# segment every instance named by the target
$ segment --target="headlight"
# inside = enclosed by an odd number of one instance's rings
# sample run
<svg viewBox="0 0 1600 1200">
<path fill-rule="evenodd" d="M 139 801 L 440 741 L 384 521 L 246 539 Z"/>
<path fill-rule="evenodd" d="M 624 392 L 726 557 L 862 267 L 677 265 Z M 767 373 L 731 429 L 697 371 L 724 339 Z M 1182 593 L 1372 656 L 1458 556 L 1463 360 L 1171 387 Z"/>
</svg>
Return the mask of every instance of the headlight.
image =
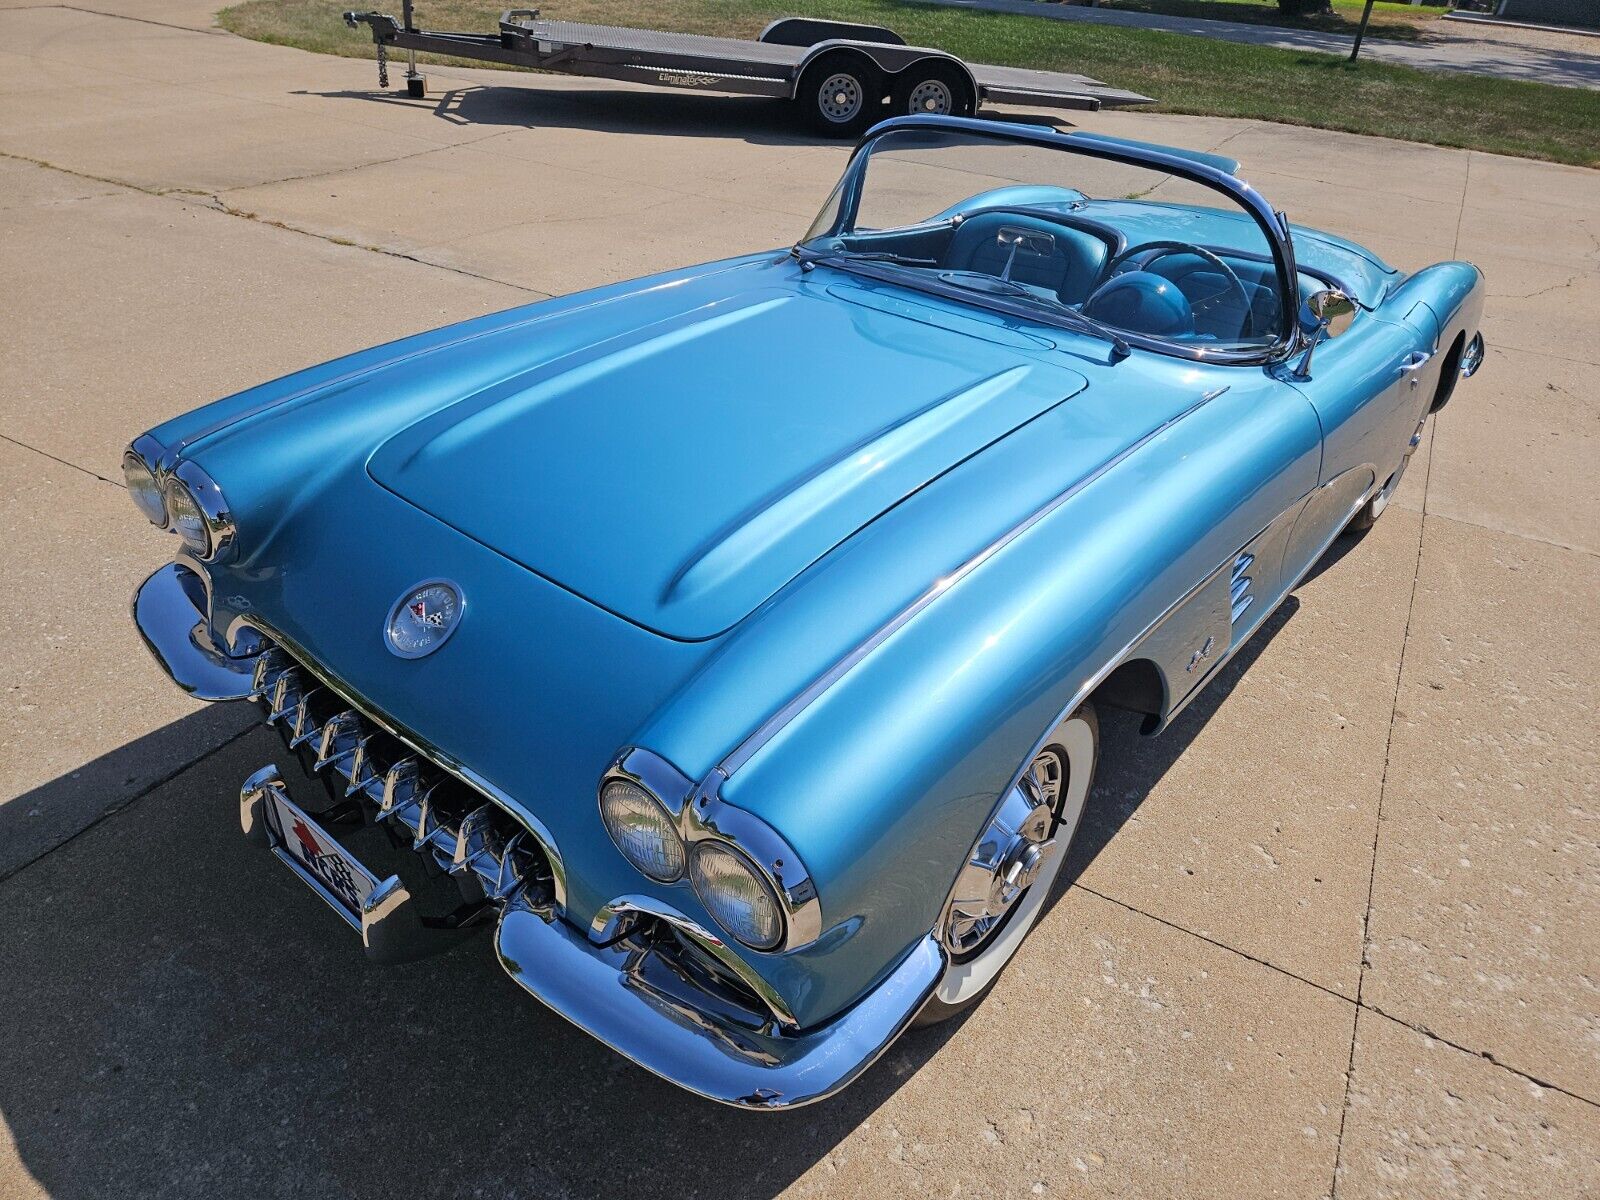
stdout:
<svg viewBox="0 0 1600 1200">
<path fill-rule="evenodd" d="M 211 556 L 212 542 L 209 524 L 195 497 L 186 486 L 176 478 L 170 478 L 167 483 L 165 491 L 166 509 L 169 515 L 171 527 L 180 537 L 187 548 L 203 559 Z"/>
<path fill-rule="evenodd" d="M 639 785 L 625 779 L 613 779 L 605 784 L 600 797 L 600 806 L 603 822 L 617 847 L 633 866 L 652 879 L 662 882 L 672 882 L 682 877 L 685 864 L 685 847 L 672 818 L 656 798 Z"/>
<path fill-rule="evenodd" d="M 690 877 L 696 892 L 710 914 L 730 934 L 746 945 L 758 950 L 769 950 L 779 945 L 783 936 L 783 922 L 777 897 L 763 876 L 744 855 L 722 843 L 708 840 L 695 843 L 690 862 Z"/>
<path fill-rule="evenodd" d="M 169 524 L 166 506 L 159 486 L 150 468 L 139 455 L 130 450 L 123 457 L 122 466 L 125 483 L 130 497 L 143 514 L 155 525 L 164 528 Z"/>
</svg>

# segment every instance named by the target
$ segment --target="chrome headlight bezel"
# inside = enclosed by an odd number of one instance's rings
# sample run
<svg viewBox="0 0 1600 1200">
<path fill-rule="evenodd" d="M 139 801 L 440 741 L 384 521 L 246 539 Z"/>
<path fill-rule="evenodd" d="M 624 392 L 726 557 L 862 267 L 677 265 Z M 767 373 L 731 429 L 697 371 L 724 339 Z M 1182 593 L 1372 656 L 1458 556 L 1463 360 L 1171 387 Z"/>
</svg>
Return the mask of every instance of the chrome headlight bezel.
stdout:
<svg viewBox="0 0 1600 1200">
<path fill-rule="evenodd" d="M 206 562 L 217 562 L 233 547 L 237 534 L 237 528 L 227 501 L 218 485 L 198 464 L 191 461 L 182 461 L 172 470 L 171 479 L 180 483 L 195 503 L 204 522 L 209 544 L 204 553 L 198 553 L 197 557 Z"/>
<path fill-rule="evenodd" d="M 643 748 L 629 747 L 620 752 L 600 779 L 597 802 L 609 782 L 623 778 L 653 797 L 674 820 L 686 850 L 685 871 L 673 881 L 655 880 L 665 886 L 695 888 L 688 868 L 698 843 L 710 840 L 724 845 L 749 863 L 777 901 L 782 928 L 777 942 L 766 945 L 749 944 L 733 930 L 717 924 L 742 945 L 758 953 L 787 952 L 813 943 L 822 933 L 820 900 L 815 883 L 797 851 L 764 820 L 723 800 L 717 790 L 722 777 L 714 772 L 709 781 L 697 785 L 663 757 Z M 715 921 L 716 915 L 701 897 L 702 905 Z"/>
<path fill-rule="evenodd" d="M 171 454 L 151 435 L 145 434 L 134 440 L 123 454 L 123 472 L 131 498 L 140 511 L 158 527 L 179 534 L 187 552 L 201 562 L 217 562 L 230 551 L 236 540 L 237 528 L 227 501 L 220 488 L 208 473 L 196 463 L 187 460 L 170 465 Z M 202 546 L 178 530 L 173 493 L 191 504 L 203 528 L 206 542 Z M 148 477 L 162 506 L 159 520 L 135 493 L 134 484 L 141 474 Z"/>
</svg>

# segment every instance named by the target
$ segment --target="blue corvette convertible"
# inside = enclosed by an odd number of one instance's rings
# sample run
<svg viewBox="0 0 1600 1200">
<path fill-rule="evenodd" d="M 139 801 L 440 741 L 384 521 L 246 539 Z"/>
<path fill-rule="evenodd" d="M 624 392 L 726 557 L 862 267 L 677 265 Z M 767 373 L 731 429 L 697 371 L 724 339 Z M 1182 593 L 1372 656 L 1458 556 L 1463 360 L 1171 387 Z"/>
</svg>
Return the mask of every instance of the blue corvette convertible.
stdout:
<svg viewBox="0 0 1600 1200">
<path fill-rule="evenodd" d="M 798 244 L 518 308 L 367 351 L 223 399 L 139 436 L 123 462 L 131 498 L 180 548 L 136 593 L 133 617 L 162 667 L 196 698 L 256 701 L 298 769 L 264 765 L 240 789 L 242 828 L 335 909 L 377 961 L 412 957 L 488 928 L 503 967 L 538 999 L 647 1069 L 715 1101 L 771 1109 L 821 1099 L 852 1081 L 907 1027 L 955 1015 L 985 994 L 1045 908 L 1092 790 L 1100 710 L 1130 709 L 1159 733 L 1265 620 L 1343 530 L 1379 519 L 1432 412 L 1481 364 L 1482 275 L 1459 261 L 1404 274 L 1348 240 L 1289 224 L 1221 158 L 1087 134 L 948 117 L 908 117 L 869 133 L 816 222 Z"/>
</svg>

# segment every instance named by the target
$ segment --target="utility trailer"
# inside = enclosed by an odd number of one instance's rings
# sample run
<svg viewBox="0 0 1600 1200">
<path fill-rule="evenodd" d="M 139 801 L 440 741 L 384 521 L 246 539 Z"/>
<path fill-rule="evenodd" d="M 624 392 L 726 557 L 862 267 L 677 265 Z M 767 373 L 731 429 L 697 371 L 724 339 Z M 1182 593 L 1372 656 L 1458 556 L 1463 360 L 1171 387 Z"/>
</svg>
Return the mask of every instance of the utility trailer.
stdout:
<svg viewBox="0 0 1600 1200">
<path fill-rule="evenodd" d="M 661 86 L 794 99 L 820 133 L 853 138 L 886 116 L 913 113 L 972 115 L 984 101 L 1087 111 L 1152 103 L 1151 98 L 1072 74 L 968 63 L 942 50 L 908 46 L 896 32 L 879 26 L 791 17 L 772 21 L 755 41 L 540 19 L 537 9 L 503 12 L 498 33 L 453 33 L 416 28 L 412 0 L 404 0 L 402 20 L 377 12 L 345 12 L 347 25 L 368 24 L 378 51 L 380 86 L 388 87 L 387 54 L 397 50 L 408 52 L 407 88 L 413 96 L 426 95 L 426 79 L 415 70 L 417 51 L 547 71 L 625 80 Z"/>
</svg>

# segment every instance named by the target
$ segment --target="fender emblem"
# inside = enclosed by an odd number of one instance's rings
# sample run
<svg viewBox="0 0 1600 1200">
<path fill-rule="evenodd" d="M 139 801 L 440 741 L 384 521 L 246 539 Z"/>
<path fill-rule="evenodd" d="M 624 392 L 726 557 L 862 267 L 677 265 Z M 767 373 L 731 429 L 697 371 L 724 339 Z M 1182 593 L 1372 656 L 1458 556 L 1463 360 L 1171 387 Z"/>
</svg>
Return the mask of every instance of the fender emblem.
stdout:
<svg viewBox="0 0 1600 1200">
<path fill-rule="evenodd" d="M 1202 646 L 1194 652 L 1186 668 L 1186 672 L 1193 672 L 1200 663 L 1209 657 L 1214 646 L 1214 638 L 1208 636 Z"/>
</svg>

